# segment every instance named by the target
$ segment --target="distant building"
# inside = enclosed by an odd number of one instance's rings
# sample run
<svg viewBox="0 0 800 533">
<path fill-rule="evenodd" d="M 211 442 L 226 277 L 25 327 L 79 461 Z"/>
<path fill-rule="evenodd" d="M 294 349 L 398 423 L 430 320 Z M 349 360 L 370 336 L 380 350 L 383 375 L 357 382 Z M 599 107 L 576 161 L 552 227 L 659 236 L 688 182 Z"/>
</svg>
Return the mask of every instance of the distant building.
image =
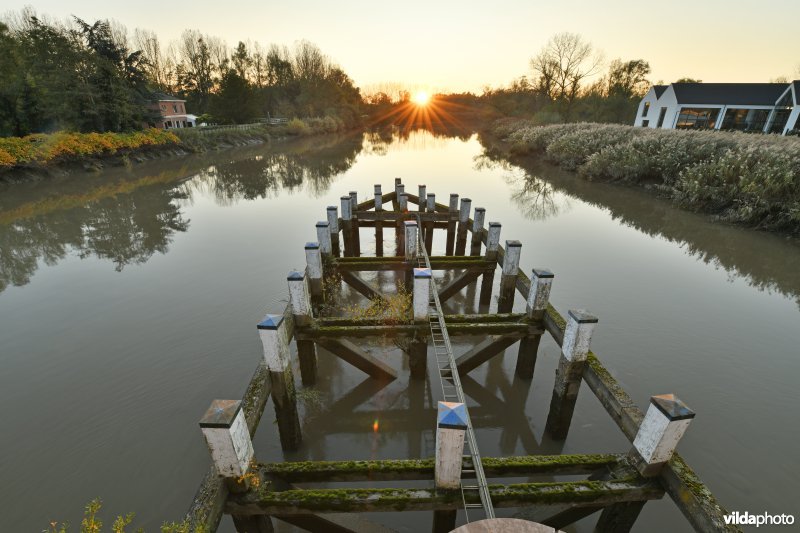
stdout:
<svg viewBox="0 0 800 533">
<path fill-rule="evenodd" d="M 196 127 L 196 115 L 187 114 L 185 104 L 186 100 L 182 99 L 163 93 L 154 93 L 152 97 L 152 102 L 153 109 L 157 111 L 159 115 L 159 121 L 154 124 L 155 127 L 162 129 L 168 129 Z"/>
<path fill-rule="evenodd" d="M 800 79 L 789 83 L 677 83 L 653 86 L 640 103 L 634 126 L 668 129 L 715 129 L 784 134 L 790 131 L 800 130 Z"/>
</svg>

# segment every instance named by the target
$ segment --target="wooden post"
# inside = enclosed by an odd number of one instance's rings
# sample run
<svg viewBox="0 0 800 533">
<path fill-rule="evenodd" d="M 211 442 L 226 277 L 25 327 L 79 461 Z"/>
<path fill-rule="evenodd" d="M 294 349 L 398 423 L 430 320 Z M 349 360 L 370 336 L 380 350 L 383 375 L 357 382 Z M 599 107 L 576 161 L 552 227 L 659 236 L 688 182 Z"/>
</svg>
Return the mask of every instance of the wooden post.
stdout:
<svg viewBox="0 0 800 533">
<path fill-rule="evenodd" d="M 691 409 L 673 394 L 651 396 L 650 404 L 633 442 L 633 447 L 629 453 L 632 462 L 643 477 L 654 477 L 658 475 L 674 453 L 676 447 L 695 415 Z M 603 509 L 595 528 L 595 533 L 613 533 L 630 531 L 638 517 L 645 502 L 626 502 L 612 505 Z"/>
<path fill-rule="evenodd" d="M 548 269 L 534 268 L 531 277 L 531 283 L 526 310 L 529 320 L 540 322 L 543 320 L 549 300 L 550 292 L 554 275 Z M 524 379 L 532 379 L 534 372 L 539 344 L 540 344 L 541 334 L 533 334 L 522 338 L 520 343 L 517 362 L 515 371 L 517 376 Z"/>
<path fill-rule="evenodd" d="M 247 491 L 251 484 L 247 477 L 254 455 L 253 445 L 241 406 L 242 401 L 230 400 L 214 400 L 200 421 L 199 424 L 208 446 L 214 466 L 220 477 L 224 478 L 229 492 L 239 493 Z M 251 516 L 235 514 L 232 516 L 237 533 L 271 533 L 273 529 L 269 515 Z"/>
<path fill-rule="evenodd" d="M 432 279 L 432 271 L 427 268 L 413 268 L 414 278 L 413 300 L 414 320 L 417 322 L 424 322 L 428 321 L 430 296 L 430 291 Z"/>
<path fill-rule="evenodd" d="M 374 191 L 375 211 L 382 211 L 382 189 L 381 184 L 374 184 Z"/>
<path fill-rule="evenodd" d="M 421 212 L 426 212 L 427 192 L 426 185 L 422 184 L 418 186 L 418 210 Z"/>
<path fill-rule="evenodd" d="M 341 204 L 342 226 L 342 233 L 344 244 L 344 256 L 349 257 L 354 256 L 353 247 L 353 212 L 351 202 L 349 196 L 342 196 L 340 199 Z"/>
<path fill-rule="evenodd" d="M 435 483 L 436 489 L 453 490 L 460 488 L 464 441 L 467 425 L 466 405 L 462 403 L 438 401 L 435 461 Z"/>
<path fill-rule="evenodd" d="M 418 225 L 416 221 L 406 220 L 404 224 L 405 260 L 410 263 L 412 267 L 416 265 L 418 253 Z M 410 269 L 405 271 L 405 286 L 408 291 L 413 290 L 413 286 L 414 280 L 413 271 Z"/>
<path fill-rule="evenodd" d="M 487 268 L 482 277 L 481 289 L 479 297 L 479 306 L 488 306 L 491 301 L 491 297 L 493 289 L 493 283 L 497 256 L 499 249 L 501 226 L 500 222 L 489 222 L 489 226 L 487 236 L 487 244 L 485 258 L 490 264 Z"/>
<path fill-rule="evenodd" d="M 241 406 L 241 401 L 233 400 L 217 400 L 213 401 L 199 423 L 202 433 L 205 438 L 215 467 L 220 477 L 224 478 L 229 489 L 236 489 L 236 478 L 242 478 L 249 470 L 254 453 L 251 439 Z"/>
<path fill-rule="evenodd" d="M 383 221 L 379 220 L 376 220 L 375 225 L 375 239 L 376 257 L 383 257 Z M 383 210 L 381 184 L 374 184 L 374 202 L 375 206 L 374 209 L 377 213 Z"/>
<path fill-rule="evenodd" d="M 399 178 L 395 178 L 395 184 L 394 188 L 395 192 L 395 196 L 396 198 L 399 197 L 400 192 L 398 188 L 398 187 L 402 185 L 402 181 L 401 178 L 397 177 Z"/>
<path fill-rule="evenodd" d="M 455 255 L 459 256 L 461 255 L 465 255 L 466 241 L 468 230 L 468 221 L 471 208 L 471 199 L 462 197 L 460 205 L 458 223 L 457 238 L 455 250 Z"/>
<path fill-rule="evenodd" d="M 589 349 L 592 335 L 598 319 L 584 310 L 569 310 L 556 377 L 546 424 L 546 429 L 553 438 L 561 440 L 566 438 L 571 421 L 581 382 L 583 370 Z"/>
<path fill-rule="evenodd" d="M 456 490 L 460 488 L 463 458 L 464 439 L 467 427 L 466 409 L 464 403 L 446 402 L 438 401 L 435 455 L 435 485 L 437 490 Z M 457 514 L 455 510 L 434 511 L 432 532 L 437 533 L 451 532 L 455 527 L 456 518 Z"/>
<path fill-rule="evenodd" d="M 331 236 L 330 226 L 328 221 L 318 221 L 316 225 L 317 238 L 320 246 L 320 251 L 323 256 L 330 258 L 333 252 Z"/>
<path fill-rule="evenodd" d="M 519 266 L 521 251 L 521 243 L 517 240 L 506 240 L 505 252 L 503 260 L 499 299 L 498 300 L 498 313 L 508 313 L 512 311 L 516 292 L 516 283 Z"/>
<path fill-rule="evenodd" d="M 673 394 L 651 396 L 650 404 L 634 440 L 631 455 L 641 475 L 645 477 L 653 477 L 659 474 L 666 462 L 670 460 L 678 443 L 684 434 L 695 414 L 690 408 Z"/>
<path fill-rule="evenodd" d="M 456 225 L 458 214 L 458 204 L 459 194 L 452 193 L 450 196 L 449 210 L 448 211 L 449 215 L 447 231 L 446 249 L 445 254 L 451 257 L 454 253 L 455 237 Z"/>
<path fill-rule="evenodd" d="M 406 244 L 405 249 L 405 257 L 406 261 L 413 261 L 417 258 L 418 252 L 418 224 L 414 221 L 404 221 L 405 235 L 405 240 Z"/>
<path fill-rule="evenodd" d="M 303 327 L 311 324 L 312 316 L 308 288 L 305 276 L 299 271 L 291 271 L 287 278 L 289 288 L 290 300 L 294 322 L 297 327 Z M 301 377 L 302 382 L 304 386 L 314 385 L 316 381 L 317 367 L 317 357 L 315 343 L 311 340 L 296 340 Z"/>
<path fill-rule="evenodd" d="M 415 338 L 410 342 L 409 353 L 409 363 L 410 377 L 413 379 L 425 379 L 427 367 L 427 340 L 422 338 Z"/>
<path fill-rule="evenodd" d="M 338 208 L 335 206 L 328 206 L 326 211 L 327 215 L 327 219 L 329 226 L 333 255 L 338 258 L 341 254 L 339 232 L 339 225 Z"/>
<path fill-rule="evenodd" d="M 402 192 L 399 197 L 399 207 L 401 212 L 408 212 L 408 195 L 404 192 Z"/>
<path fill-rule="evenodd" d="M 425 223 L 425 246 L 428 254 L 431 255 L 432 253 L 432 247 L 434 231 L 435 222 L 432 220 Z M 436 213 L 435 196 L 434 192 L 427 195 L 427 211 L 432 213 Z"/>
<path fill-rule="evenodd" d="M 316 306 L 322 303 L 323 268 L 320 247 L 319 243 L 315 242 L 307 242 L 305 245 L 305 253 L 307 266 L 306 271 L 309 281 L 312 303 Z"/>
<path fill-rule="evenodd" d="M 350 191 L 349 193 L 351 208 L 352 219 L 351 220 L 351 225 L 353 249 L 353 254 L 356 258 L 360 256 L 360 237 L 358 217 L 357 218 L 356 212 L 358 203 L 356 191 Z"/>
<path fill-rule="evenodd" d="M 282 449 L 285 451 L 297 449 L 302 440 L 292 368 L 289 361 L 289 348 L 284 315 L 271 315 L 267 314 L 257 326 L 262 343 L 265 361 L 268 369 L 271 388 L 271 395 L 275 409 Z"/>
<path fill-rule="evenodd" d="M 472 230 L 470 256 L 480 256 L 482 242 L 481 239 L 481 235 L 484 228 L 485 216 L 485 208 L 477 207 L 475 209 Z"/>
</svg>

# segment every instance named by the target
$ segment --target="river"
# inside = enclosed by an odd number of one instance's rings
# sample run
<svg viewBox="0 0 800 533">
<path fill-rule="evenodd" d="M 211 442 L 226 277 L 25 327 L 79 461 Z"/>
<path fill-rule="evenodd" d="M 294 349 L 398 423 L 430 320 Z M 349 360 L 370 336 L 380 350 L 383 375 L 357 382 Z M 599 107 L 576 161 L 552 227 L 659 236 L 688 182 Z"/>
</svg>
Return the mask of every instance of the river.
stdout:
<svg viewBox="0 0 800 533">
<path fill-rule="evenodd" d="M 287 271 L 304 267 L 303 243 L 315 239 L 314 223 L 349 190 L 368 199 L 376 182 L 391 190 L 394 176 L 401 176 L 409 193 L 421 182 L 443 203 L 453 191 L 487 209 L 487 220 L 502 222 L 502 238 L 522 241 L 522 268 L 548 267 L 556 274 L 551 300 L 557 309 L 586 308 L 599 317 L 592 349 L 643 409 L 652 395 L 674 392 L 698 413 L 678 450 L 729 510 L 797 514 L 797 442 L 800 435 L 796 407 L 800 401 L 800 244 L 771 234 L 726 226 L 675 208 L 641 190 L 587 181 L 530 159 L 523 168 L 488 158 L 476 135 L 445 136 L 417 131 L 310 139 L 108 169 L 103 172 L 0 187 L 0 401 L 4 406 L 0 447 L 2 470 L 0 531 L 43 531 L 51 521 L 69 521 L 76 531 L 84 504 L 100 496 L 107 525 L 117 513 L 136 512 L 136 523 L 154 532 L 164 520 L 180 520 L 209 463 L 197 422 L 213 398 L 240 398 L 262 354 L 255 324 L 264 314 L 285 308 Z M 399 380 L 378 385 L 335 357 L 320 357 L 320 378 L 315 392 L 300 393 L 305 441 L 300 452 L 282 454 L 269 404 L 255 440 L 256 457 L 264 460 L 400 458 L 430 455 L 436 390 L 408 380 L 407 366 L 395 346 L 376 346 L 400 372 Z M 477 434 L 483 456 L 550 453 L 625 452 L 631 447 L 584 384 L 567 441 L 557 444 L 542 436 L 559 350 L 552 341 L 543 341 L 533 383 L 514 379 L 515 347 L 469 374 L 464 388 L 481 413 Z M 635 531 L 684 531 L 690 528 L 668 498 L 646 505 Z M 370 515 L 405 532 L 428 528 L 429 514 Z M 453 311 L 475 309 L 475 290 L 468 288 L 448 304 Z M 567 531 L 591 531 L 590 520 Z M 220 531 L 231 531 L 227 518 Z"/>
</svg>

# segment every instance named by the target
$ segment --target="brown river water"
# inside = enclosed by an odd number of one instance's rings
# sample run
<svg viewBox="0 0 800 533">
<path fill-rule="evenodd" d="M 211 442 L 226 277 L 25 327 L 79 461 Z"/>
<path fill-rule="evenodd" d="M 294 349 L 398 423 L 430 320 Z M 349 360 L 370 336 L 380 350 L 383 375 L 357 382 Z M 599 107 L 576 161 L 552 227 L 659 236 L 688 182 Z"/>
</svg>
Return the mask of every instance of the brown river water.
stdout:
<svg viewBox="0 0 800 533">
<path fill-rule="evenodd" d="M 784 237 L 723 225 L 678 209 L 644 191 L 591 182 L 534 161 L 522 168 L 489 160 L 476 136 L 446 137 L 419 131 L 407 135 L 369 134 L 251 147 L 33 183 L 0 186 L 0 371 L 1 437 L 0 532 L 40 532 L 54 519 L 79 526 L 83 505 L 98 496 L 107 525 L 117 513 L 136 512 L 136 523 L 154 532 L 164 520 L 180 520 L 208 466 L 208 453 L 196 422 L 213 398 L 240 398 L 262 353 L 255 325 L 265 312 L 282 312 L 287 298 L 286 273 L 304 267 L 304 242 L 315 239 L 315 223 L 351 189 L 369 199 L 374 182 L 391 191 L 394 177 L 401 176 L 409 193 L 421 182 L 444 203 L 452 191 L 487 209 L 487 220 L 502 222 L 502 238 L 522 241 L 522 268 L 549 267 L 556 275 L 551 301 L 559 310 L 584 307 L 600 317 L 592 349 L 643 409 L 651 395 L 674 392 L 698 413 L 678 450 L 729 510 L 798 514 L 798 405 L 800 401 L 800 244 Z M 301 393 L 302 450 L 288 454 L 281 452 L 269 403 L 255 441 L 256 456 L 264 460 L 319 460 L 423 457 L 432 455 L 437 384 L 409 383 L 406 361 L 394 345 L 374 345 L 400 373 L 398 380 L 379 384 L 335 357 L 321 357 L 315 393 Z M 626 452 L 630 445 L 584 384 L 567 441 L 551 442 L 543 432 L 559 350 L 553 341 L 543 341 L 533 383 L 514 378 L 515 347 L 472 372 L 465 382 L 483 456 L 552 453 Z M 669 498 L 646 505 L 635 531 L 686 531 L 690 529 Z M 429 529 L 430 513 L 390 513 L 369 515 L 402 532 Z M 452 313 L 477 309 L 474 286 L 447 302 Z M 497 515 L 536 518 L 530 510 L 504 510 Z M 592 518 L 566 530 L 591 531 Z M 361 245 L 368 251 L 375 241 L 364 235 Z M 233 530 L 227 518 L 219 530 Z"/>
</svg>

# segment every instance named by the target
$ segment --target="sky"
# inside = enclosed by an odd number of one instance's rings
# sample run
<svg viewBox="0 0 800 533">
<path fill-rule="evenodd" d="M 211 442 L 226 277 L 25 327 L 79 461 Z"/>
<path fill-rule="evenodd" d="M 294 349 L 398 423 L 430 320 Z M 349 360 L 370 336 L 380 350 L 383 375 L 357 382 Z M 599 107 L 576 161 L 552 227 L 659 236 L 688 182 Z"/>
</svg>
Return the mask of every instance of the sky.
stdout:
<svg viewBox="0 0 800 533">
<path fill-rule="evenodd" d="M 177 38 L 184 29 L 194 29 L 223 38 L 231 48 L 241 39 L 288 45 L 304 38 L 316 44 L 363 88 L 390 81 L 443 92 L 481 91 L 485 86 L 500 87 L 523 75 L 530 75 L 529 61 L 553 35 L 562 32 L 578 33 L 600 51 L 607 62 L 615 58 L 647 60 L 653 69 L 649 80 L 670 82 L 685 76 L 709 82 L 766 82 L 778 76 L 800 79 L 800 0 L 682 0 L 643 2 L 624 0 L 581 1 L 569 0 L 488 1 L 412 0 L 379 1 L 270 0 L 222 1 L 196 0 L 101 2 L 94 0 L 43 0 L 23 2 L 4 0 L 3 10 L 18 11 L 27 5 L 39 12 L 59 19 L 74 15 L 88 21 L 111 18 L 124 24 L 132 34 L 134 28 L 153 29 L 165 44 Z"/>
</svg>

